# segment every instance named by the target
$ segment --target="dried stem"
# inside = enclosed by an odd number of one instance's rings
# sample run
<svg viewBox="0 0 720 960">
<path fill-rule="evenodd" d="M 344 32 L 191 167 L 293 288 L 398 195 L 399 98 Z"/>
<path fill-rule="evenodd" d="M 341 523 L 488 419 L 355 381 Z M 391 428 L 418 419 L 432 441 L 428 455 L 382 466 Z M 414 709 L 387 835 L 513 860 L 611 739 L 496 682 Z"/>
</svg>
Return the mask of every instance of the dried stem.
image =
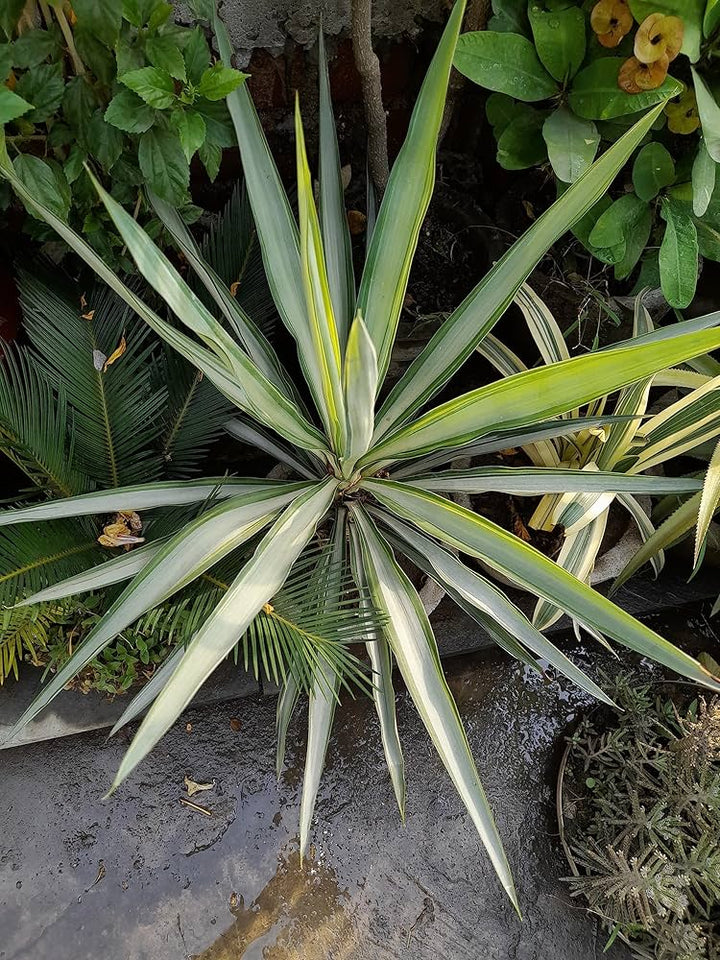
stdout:
<svg viewBox="0 0 720 960">
<path fill-rule="evenodd" d="M 368 130 L 368 160 L 371 177 L 378 193 L 382 194 L 387 183 L 389 172 L 386 117 L 383 105 L 380 65 L 372 46 L 371 20 L 372 0 L 351 0 L 351 29 L 354 58 L 361 80 L 365 113 Z"/>
</svg>

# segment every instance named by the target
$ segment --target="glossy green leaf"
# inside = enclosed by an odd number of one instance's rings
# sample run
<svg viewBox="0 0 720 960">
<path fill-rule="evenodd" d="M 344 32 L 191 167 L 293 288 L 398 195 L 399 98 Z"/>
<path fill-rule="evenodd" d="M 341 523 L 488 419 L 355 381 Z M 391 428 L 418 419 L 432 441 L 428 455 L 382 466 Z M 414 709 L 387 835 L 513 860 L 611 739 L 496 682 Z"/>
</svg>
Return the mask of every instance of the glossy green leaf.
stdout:
<svg viewBox="0 0 720 960">
<path fill-rule="evenodd" d="M 456 67 L 464 75 L 484 88 L 511 96 L 515 99 L 527 102 L 542 101 L 558 94 L 558 86 L 542 64 L 531 41 L 518 34 L 489 31 L 479 31 L 462 34 L 458 41 L 454 61 Z"/>
<path fill-rule="evenodd" d="M 670 305 L 681 309 L 689 306 L 694 296 L 697 282 L 698 266 L 698 242 L 696 228 L 692 218 L 680 205 L 664 199 L 660 213 L 667 223 L 659 254 L 659 260 L 661 283 L 663 294 Z"/>
<path fill-rule="evenodd" d="M 544 67 L 556 81 L 562 83 L 574 76 L 584 60 L 586 45 L 586 18 L 584 12 L 576 6 L 569 5 L 548 10 L 543 8 L 540 0 L 531 0 L 528 6 L 528 14 L 537 54 Z"/>
<path fill-rule="evenodd" d="M 692 174 L 693 212 L 696 217 L 702 217 L 708 209 L 715 188 L 717 167 L 715 161 L 708 152 L 702 137 L 698 144 L 698 148 L 692 168 Z"/>
<path fill-rule="evenodd" d="M 543 162 L 547 155 L 547 149 L 543 135 L 543 125 L 547 115 L 524 104 L 518 104 L 518 109 L 513 118 L 497 139 L 497 161 L 503 169 L 514 170 L 526 169 Z"/>
<path fill-rule="evenodd" d="M 642 200 L 647 201 L 654 199 L 663 188 L 673 183 L 675 178 L 675 165 L 672 157 L 667 149 L 661 143 L 653 142 L 642 147 L 635 158 L 632 171 L 632 177 L 636 195 Z"/>
<path fill-rule="evenodd" d="M 595 158 L 600 140 L 600 136 L 594 123 L 576 116 L 567 107 L 561 106 L 552 113 L 544 122 L 542 131 L 551 165 L 557 178 L 566 183 L 572 183 L 590 167 Z"/>
<path fill-rule="evenodd" d="M 698 112 L 700 117 L 705 148 L 714 161 L 720 162 L 720 108 L 713 94 L 703 79 L 694 68 L 691 67 L 698 108 Z"/>
<path fill-rule="evenodd" d="M 650 107 L 680 94 L 684 86 L 669 75 L 659 88 L 630 95 L 618 87 L 618 72 L 624 61 L 621 57 L 604 57 L 594 61 L 576 75 L 568 99 L 570 107 L 575 114 L 586 119 L 601 120 L 610 119 L 646 110 Z"/>
</svg>

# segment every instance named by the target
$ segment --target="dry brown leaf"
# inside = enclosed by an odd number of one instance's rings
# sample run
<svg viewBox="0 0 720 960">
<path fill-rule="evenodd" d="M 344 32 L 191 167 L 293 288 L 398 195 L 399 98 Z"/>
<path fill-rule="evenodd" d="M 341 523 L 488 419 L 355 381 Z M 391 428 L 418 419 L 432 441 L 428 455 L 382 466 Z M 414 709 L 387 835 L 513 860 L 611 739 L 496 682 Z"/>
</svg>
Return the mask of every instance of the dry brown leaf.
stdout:
<svg viewBox="0 0 720 960">
<path fill-rule="evenodd" d="M 215 781 L 204 783 L 196 782 L 186 775 L 184 778 L 184 783 L 187 789 L 188 796 L 192 797 L 196 793 L 213 789 L 215 786 Z"/>
<path fill-rule="evenodd" d="M 127 346 L 125 335 L 123 334 L 116 349 L 112 352 L 105 362 L 103 368 L 103 374 L 107 371 L 108 367 L 117 361 L 126 352 Z"/>
<path fill-rule="evenodd" d="M 91 321 L 93 320 L 95 312 L 95 310 L 93 309 L 82 314 L 81 317 L 86 320 Z"/>
</svg>

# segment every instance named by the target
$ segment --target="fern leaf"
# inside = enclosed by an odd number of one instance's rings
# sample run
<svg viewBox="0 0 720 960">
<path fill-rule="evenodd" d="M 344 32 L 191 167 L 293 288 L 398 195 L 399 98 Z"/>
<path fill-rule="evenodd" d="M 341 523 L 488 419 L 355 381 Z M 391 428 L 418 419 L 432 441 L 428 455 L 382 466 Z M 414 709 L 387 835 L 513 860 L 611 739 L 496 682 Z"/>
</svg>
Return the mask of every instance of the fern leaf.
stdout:
<svg viewBox="0 0 720 960">
<path fill-rule="evenodd" d="M 88 296 L 83 317 L 79 294 L 60 288 L 55 279 L 23 273 L 18 278 L 25 325 L 38 365 L 56 387 L 61 384 L 74 413 L 75 465 L 102 488 L 154 480 L 160 475 L 162 467 L 156 443 L 161 427 L 161 414 L 167 399 L 167 390 L 152 379 L 152 355 L 159 350 L 154 336 L 107 286 L 96 285 Z M 126 350 L 109 366 L 104 361 L 116 350 L 123 337 Z"/>
<path fill-rule="evenodd" d="M 0 608 L 13 604 L 22 598 L 64 578 L 74 575 L 107 558 L 107 551 L 103 551 L 96 541 L 96 535 L 88 524 L 62 520 L 57 520 L 34 524 L 22 524 L 0 528 Z"/>
<path fill-rule="evenodd" d="M 193 476 L 211 446 L 223 434 L 223 425 L 230 417 L 234 408 L 200 372 L 194 369 L 174 351 L 166 351 L 162 369 L 168 392 L 167 411 L 164 416 L 161 440 L 162 457 L 165 463 L 166 474 L 171 478 L 183 478 Z"/>
<path fill-rule="evenodd" d="M 71 466 L 73 450 L 70 441 L 71 414 L 62 384 L 58 384 L 56 390 L 40 368 L 30 361 L 26 353 L 18 348 L 7 347 L 0 371 L 0 450 L 27 475 L 34 484 L 46 491 L 59 496 L 69 496 L 87 491 L 88 487 L 87 479 Z"/>
</svg>

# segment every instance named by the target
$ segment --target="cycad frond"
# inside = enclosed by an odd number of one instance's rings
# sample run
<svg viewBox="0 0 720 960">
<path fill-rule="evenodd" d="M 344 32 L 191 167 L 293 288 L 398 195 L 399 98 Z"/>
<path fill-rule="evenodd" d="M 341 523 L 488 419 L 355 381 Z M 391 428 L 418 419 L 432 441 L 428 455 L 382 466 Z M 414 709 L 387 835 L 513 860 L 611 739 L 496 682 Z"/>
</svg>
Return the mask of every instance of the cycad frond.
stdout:
<svg viewBox="0 0 720 960">
<path fill-rule="evenodd" d="M 73 411 L 76 467 L 103 488 L 157 479 L 162 469 L 155 442 L 161 428 L 160 414 L 166 402 L 166 389 L 152 380 L 151 355 L 158 347 L 152 334 L 108 288 L 96 284 L 88 296 L 84 316 L 79 296 L 40 276 L 21 274 L 19 283 L 25 326 L 34 350 L 33 358 L 55 386 L 62 386 Z M 122 343 L 126 347 L 115 361 L 106 366 L 106 361 Z"/>
<path fill-rule="evenodd" d="M 260 328 L 266 336 L 270 336 L 275 324 L 277 313 L 268 284 L 263 265 L 260 246 L 247 194 L 243 184 L 238 182 L 221 216 L 208 232 L 201 244 L 202 255 L 231 290 L 238 303 Z M 197 291 L 203 300 L 206 296 L 204 291 Z"/>
<path fill-rule="evenodd" d="M 258 678 L 261 674 L 279 684 L 292 675 L 302 690 L 308 692 L 318 673 L 318 664 L 330 664 L 339 674 L 348 690 L 352 684 L 369 687 L 366 669 L 348 649 L 349 644 L 364 641 L 381 627 L 381 617 L 371 604 L 358 605 L 355 585 L 347 565 L 328 567 L 326 548 L 314 548 L 307 551 L 280 592 L 257 616 L 236 648 L 235 657 Z M 244 549 L 223 561 L 171 600 L 143 616 L 134 629 L 142 633 L 163 634 L 167 643 L 187 643 L 216 606 L 249 553 Z"/>
<path fill-rule="evenodd" d="M 62 384 L 56 390 L 41 370 L 18 348 L 4 348 L 5 356 L 0 368 L 0 451 L 16 464 L 39 488 L 58 496 L 70 496 L 88 490 L 87 479 L 72 467 L 71 414 Z"/>
<path fill-rule="evenodd" d="M 43 604 L 34 607 L 0 610 L 0 687 L 12 674 L 17 680 L 19 676 L 19 665 L 25 658 L 28 653 L 33 662 L 38 662 L 37 651 L 47 646 L 48 628 L 54 617 L 54 606 L 50 604 Z"/>
<path fill-rule="evenodd" d="M 167 476 L 174 478 L 183 478 L 194 475 L 213 442 L 223 434 L 223 425 L 233 413 L 233 406 L 200 371 L 194 369 L 175 352 L 166 351 L 162 369 L 168 392 L 167 411 L 164 417 L 161 441 L 161 450 Z"/>
<path fill-rule="evenodd" d="M 107 553 L 98 545 L 95 534 L 87 523 L 64 520 L 54 520 L 47 523 L 21 525 L 0 528 L 0 609 L 65 578 L 72 576 L 107 558 Z"/>
</svg>

